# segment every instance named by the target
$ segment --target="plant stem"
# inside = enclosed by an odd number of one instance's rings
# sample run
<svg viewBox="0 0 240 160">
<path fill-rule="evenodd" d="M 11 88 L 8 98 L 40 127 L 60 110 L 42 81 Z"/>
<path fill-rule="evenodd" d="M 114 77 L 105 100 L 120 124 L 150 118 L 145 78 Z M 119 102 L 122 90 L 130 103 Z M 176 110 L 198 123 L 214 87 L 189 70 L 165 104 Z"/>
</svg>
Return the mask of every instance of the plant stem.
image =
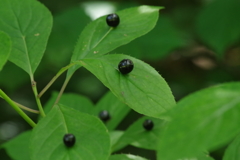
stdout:
<svg viewBox="0 0 240 160">
<path fill-rule="evenodd" d="M 50 87 L 56 80 L 59 76 L 67 70 L 74 65 L 76 64 L 74 63 L 72 63 L 60 69 L 58 72 L 51 80 L 44 88 L 38 95 L 38 98 L 40 98 Z"/>
<path fill-rule="evenodd" d="M 36 126 L 36 123 L 23 112 L 17 105 L 14 101 L 12 101 L 0 88 L 0 94 L 3 99 L 16 110 L 19 115 L 31 126 L 34 127 Z"/>
<path fill-rule="evenodd" d="M 73 75 L 69 76 L 69 77 L 65 79 L 64 83 L 61 89 L 55 102 L 54 105 L 58 103 L 66 87 L 72 76 Z"/>
<path fill-rule="evenodd" d="M 27 107 L 12 100 L 18 107 L 26 111 L 33 113 L 39 114 L 41 112 L 38 111 Z M 4 98 L 1 96 L 0 94 L 0 98 Z"/>
<path fill-rule="evenodd" d="M 36 85 L 36 83 L 33 79 L 32 82 L 32 87 L 33 91 L 37 104 L 38 108 L 40 112 L 40 114 L 43 118 L 44 117 L 46 116 L 44 112 L 43 107 L 42 107 L 40 99 L 39 99 L 37 90 Z"/>
</svg>

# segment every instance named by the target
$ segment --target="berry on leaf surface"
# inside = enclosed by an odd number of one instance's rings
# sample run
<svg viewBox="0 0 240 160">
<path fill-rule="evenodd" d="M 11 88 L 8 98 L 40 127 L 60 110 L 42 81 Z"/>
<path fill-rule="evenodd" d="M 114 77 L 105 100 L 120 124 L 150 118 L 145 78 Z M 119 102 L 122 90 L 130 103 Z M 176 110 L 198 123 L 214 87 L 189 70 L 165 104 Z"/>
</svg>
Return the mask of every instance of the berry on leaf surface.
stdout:
<svg viewBox="0 0 240 160">
<path fill-rule="evenodd" d="M 72 134 L 65 134 L 63 138 L 63 140 L 64 144 L 68 147 L 72 147 L 75 143 L 76 139 L 74 135 Z"/>
<path fill-rule="evenodd" d="M 152 120 L 148 119 L 146 119 L 143 123 L 143 127 L 146 129 L 144 130 L 148 130 L 149 131 L 150 129 L 151 131 L 154 126 L 154 124 Z"/>
<path fill-rule="evenodd" d="M 119 25 L 120 21 L 120 19 L 118 15 L 114 13 L 107 15 L 106 20 L 106 21 L 108 25 L 108 26 L 113 27 L 117 27 Z"/>
<path fill-rule="evenodd" d="M 131 72 L 133 70 L 134 66 L 133 62 L 129 59 L 124 59 L 121 61 L 120 62 L 118 66 L 119 71 L 123 74 L 127 74 Z"/>
</svg>

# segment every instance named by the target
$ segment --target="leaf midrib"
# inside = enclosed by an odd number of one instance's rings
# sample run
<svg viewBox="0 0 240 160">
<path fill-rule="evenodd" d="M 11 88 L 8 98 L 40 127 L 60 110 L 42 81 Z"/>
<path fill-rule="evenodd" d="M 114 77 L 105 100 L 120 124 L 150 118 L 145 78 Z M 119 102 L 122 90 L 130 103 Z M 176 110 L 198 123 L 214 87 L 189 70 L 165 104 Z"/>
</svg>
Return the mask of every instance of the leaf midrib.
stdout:
<svg viewBox="0 0 240 160">
<path fill-rule="evenodd" d="M 27 36 L 24 35 L 21 27 L 17 16 L 13 8 L 12 7 L 11 5 L 12 11 L 13 13 L 17 22 L 18 28 L 22 36 L 22 39 L 24 44 L 24 48 L 26 52 L 25 51 L 26 55 L 26 58 L 28 62 L 27 64 L 29 69 L 29 74 L 32 81 L 33 79 L 33 74 L 32 69 L 30 63 L 29 52 L 26 44 L 25 37 Z"/>
</svg>

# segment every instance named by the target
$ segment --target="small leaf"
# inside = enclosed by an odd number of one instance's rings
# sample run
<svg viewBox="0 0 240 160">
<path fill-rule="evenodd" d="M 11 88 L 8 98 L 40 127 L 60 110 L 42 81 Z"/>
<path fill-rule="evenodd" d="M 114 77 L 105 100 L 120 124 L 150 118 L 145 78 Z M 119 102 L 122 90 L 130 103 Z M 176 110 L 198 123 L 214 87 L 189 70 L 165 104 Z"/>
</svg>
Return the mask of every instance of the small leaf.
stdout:
<svg viewBox="0 0 240 160">
<path fill-rule="evenodd" d="M 106 16 L 101 17 L 91 23 L 85 28 L 81 34 L 74 51 L 71 61 L 75 61 L 80 60 L 87 57 L 97 57 L 101 55 L 105 54 L 122 45 L 126 44 L 135 39 L 143 35 L 152 30 L 156 23 L 158 19 L 159 13 L 159 9 L 162 9 L 164 7 L 148 6 L 141 6 L 127 9 L 117 12 L 120 18 L 120 24 L 115 28 L 109 27 L 106 22 Z M 69 69 L 68 76 L 70 76 L 80 67 L 76 65 Z"/>
<path fill-rule="evenodd" d="M 96 105 L 94 108 L 94 115 L 98 116 L 101 111 L 105 110 L 109 112 L 110 116 L 110 120 L 109 120 L 106 122 L 105 123 L 108 129 L 111 130 L 115 129 L 117 126 L 128 113 L 129 113 L 130 109 L 129 107 L 128 107 L 123 103 L 117 99 L 115 95 L 114 96 L 111 92 L 107 92 L 100 100 Z"/>
<path fill-rule="evenodd" d="M 147 159 L 137 156 L 129 154 L 116 154 L 111 156 L 110 156 L 109 160 L 147 160 Z"/>
<path fill-rule="evenodd" d="M 22 133 L 13 139 L 7 142 L 2 145 L 3 147 L 11 158 L 15 160 L 30 160 L 29 147 L 30 138 L 31 134 L 31 131 L 27 131 Z"/>
<path fill-rule="evenodd" d="M 82 113 L 69 107 L 66 107 L 62 105 L 56 105 L 49 113 L 45 118 L 43 118 L 33 130 L 33 131 L 30 143 L 31 155 L 32 160 L 53 160 L 68 159 L 75 160 L 73 159 L 86 160 L 107 160 L 109 156 L 110 152 L 110 138 L 106 128 L 100 120 L 94 116 Z M 76 138 L 75 144 L 70 148 L 66 147 L 63 142 L 63 136 L 68 133 L 74 134 Z"/>
<path fill-rule="evenodd" d="M 4 31 L 11 37 L 12 43 L 12 50 L 10 55 L 9 60 L 24 70 L 31 76 L 32 76 L 35 71 L 41 60 L 46 47 L 48 37 L 50 33 L 52 25 L 52 20 L 51 13 L 41 4 L 35 0 L 1 0 L 0 11 L 0 30 Z"/>
<path fill-rule="evenodd" d="M 240 22 L 239 18 L 240 12 L 239 7 L 240 9 L 240 1 L 236 0 L 230 0 L 226 2 L 225 0 L 216 0 L 211 3 L 202 10 L 199 15 L 196 22 L 196 27 L 198 34 L 203 41 L 216 51 L 216 54 L 220 57 L 222 57 L 228 47 L 229 47 L 239 40 L 240 34 Z"/>
<path fill-rule="evenodd" d="M 159 135 L 162 130 L 162 126 L 164 125 L 164 121 L 159 119 L 148 117 L 142 117 L 135 122 L 129 127 L 115 144 L 112 148 L 113 151 L 116 151 L 130 144 L 136 147 L 141 148 L 153 150 L 156 150 L 157 146 L 157 142 L 159 138 Z M 153 121 L 154 125 L 153 129 L 149 131 L 145 130 L 143 126 L 143 122 L 147 119 L 149 119 Z"/>
<path fill-rule="evenodd" d="M 5 33 L 0 31 L 0 72 L 7 61 L 10 54 L 11 48 L 11 41 L 9 36 Z"/>
<path fill-rule="evenodd" d="M 61 104 L 72 108 L 81 112 L 87 113 L 89 114 L 93 114 L 94 105 L 93 104 L 88 98 L 78 94 L 70 93 L 64 93 L 61 98 L 59 102 L 59 104 Z M 50 111 L 53 106 L 56 99 L 58 95 L 58 92 L 53 92 L 51 97 L 48 101 L 44 107 L 44 110 L 47 114 Z"/>
<path fill-rule="evenodd" d="M 236 160 L 240 159 L 240 135 L 238 135 L 234 140 L 231 144 L 230 142 L 230 144 L 226 150 L 223 157 L 223 160 Z"/>
<path fill-rule="evenodd" d="M 161 138 L 159 141 L 158 151 L 159 159 L 175 159 L 185 157 L 193 157 L 200 154 L 203 150 L 212 150 L 220 147 L 228 142 L 235 136 L 240 132 L 239 124 L 240 118 L 240 83 L 227 83 L 202 90 L 191 95 L 186 97 L 177 104 L 173 111 L 168 114 L 172 120 L 168 123 L 164 129 L 160 134 Z"/>
<path fill-rule="evenodd" d="M 160 115 L 171 108 L 175 105 L 175 101 L 173 96 L 169 87 L 163 78 L 151 67 L 147 64 L 139 60 L 132 57 L 125 55 L 121 55 L 115 54 L 113 55 L 109 55 L 103 56 L 99 58 L 93 59 L 85 59 L 81 61 L 75 63 L 79 63 L 91 72 L 106 86 L 122 101 L 128 105 L 129 107 L 142 114 L 157 118 L 162 116 Z M 132 72 L 127 75 L 123 75 L 117 70 L 118 64 L 122 59 L 131 59 L 134 64 L 134 68 Z"/>
</svg>

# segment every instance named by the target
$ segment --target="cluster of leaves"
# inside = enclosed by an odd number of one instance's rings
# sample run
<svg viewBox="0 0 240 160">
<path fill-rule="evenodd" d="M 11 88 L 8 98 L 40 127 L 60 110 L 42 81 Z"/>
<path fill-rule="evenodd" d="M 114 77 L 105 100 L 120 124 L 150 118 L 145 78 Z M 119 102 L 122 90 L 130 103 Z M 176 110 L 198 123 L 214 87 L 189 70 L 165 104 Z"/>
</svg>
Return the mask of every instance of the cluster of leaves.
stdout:
<svg viewBox="0 0 240 160">
<path fill-rule="evenodd" d="M 129 154 L 111 154 L 128 145 L 157 151 L 158 160 L 213 160 L 207 153 L 226 144 L 234 138 L 236 138 L 229 146 L 224 156 L 224 160 L 236 159 L 239 155 L 239 135 L 238 121 L 240 121 L 240 83 L 227 83 L 205 89 L 188 96 L 176 103 L 169 87 L 165 80 L 151 66 L 136 58 L 122 54 L 106 54 L 123 45 L 128 43 L 152 30 L 157 22 L 161 7 L 143 6 L 131 8 L 117 12 L 120 18 L 120 24 L 115 28 L 107 26 L 105 19 L 105 15 L 88 24 L 82 32 L 74 49 L 70 64 L 59 71 L 53 81 L 65 71 L 68 70 L 64 87 L 78 68 L 84 67 L 98 78 L 110 90 L 95 106 L 88 98 L 75 94 L 54 93 L 43 110 L 40 99 L 42 92 L 38 94 L 34 77 L 35 72 L 42 59 L 52 27 L 52 17 L 49 11 L 41 4 L 34 0 L 1 0 L 0 13 L 1 17 L 0 22 L 0 70 L 8 60 L 17 65 L 29 74 L 34 93 L 41 115 L 37 124 L 31 121 L 1 89 L 0 96 L 4 99 L 34 128 L 30 131 L 25 132 L 5 144 L 1 145 L 13 159 L 19 160 L 78 159 L 119 160 L 145 160 L 145 158 Z M 131 109 L 144 115 L 144 116 L 129 126 L 124 132 L 115 129 Z M 131 59 L 135 65 L 132 72 L 123 76 L 117 69 L 118 63 L 123 59 Z M 63 135 L 72 132 L 76 137 L 76 142 L 72 148 L 66 147 L 62 141 Z M 101 110 L 107 110 L 111 116 L 110 120 L 104 123 L 97 117 Z M 153 130 L 147 131 L 141 126 L 145 119 L 151 119 L 154 123 Z M 62 94 L 61 99 L 58 97 Z"/>
</svg>

